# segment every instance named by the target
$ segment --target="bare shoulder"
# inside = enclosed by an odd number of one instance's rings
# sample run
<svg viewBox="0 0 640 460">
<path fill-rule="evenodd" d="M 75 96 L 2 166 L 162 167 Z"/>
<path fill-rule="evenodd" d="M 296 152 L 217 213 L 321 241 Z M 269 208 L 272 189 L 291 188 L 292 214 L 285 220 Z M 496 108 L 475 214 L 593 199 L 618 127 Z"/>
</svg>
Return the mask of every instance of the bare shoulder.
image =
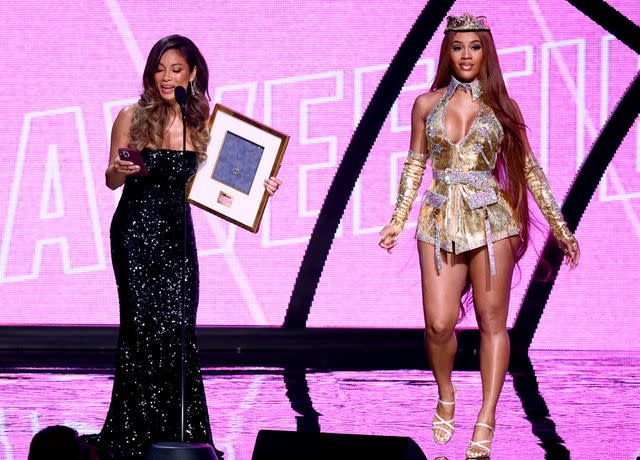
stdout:
<svg viewBox="0 0 640 460">
<path fill-rule="evenodd" d="M 127 146 L 129 142 L 130 131 L 132 124 L 134 114 L 138 107 L 138 104 L 133 104 L 120 110 L 114 122 L 112 130 L 112 145 L 121 146 Z"/>
<path fill-rule="evenodd" d="M 116 122 L 120 121 L 123 122 L 127 122 L 130 124 L 133 118 L 133 116 L 135 112 L 139 107 L 140 106 L 137 103 L 127 106 L 120 110 L 116 119 Z"/>
<path fill-rule="evenodd" d="M 417 97 L 414 104 L 414 112 L 419 113 L 422 117 L 426 119 L 426 117 L 431 111 L 442 97 L 444 93 L 444 89 L 440 89 L 430 92 L 424 93 Z"/>
<path fill-rule="evenodd" d="M 138 107 L 138 104 L 133 104 L 120 110 L 114 122 L 113 129 L 115 131 L 119 131 L 128 133 L 130 128 L 132 124 L 133 116 L 135 112 Z"/>
</svg>

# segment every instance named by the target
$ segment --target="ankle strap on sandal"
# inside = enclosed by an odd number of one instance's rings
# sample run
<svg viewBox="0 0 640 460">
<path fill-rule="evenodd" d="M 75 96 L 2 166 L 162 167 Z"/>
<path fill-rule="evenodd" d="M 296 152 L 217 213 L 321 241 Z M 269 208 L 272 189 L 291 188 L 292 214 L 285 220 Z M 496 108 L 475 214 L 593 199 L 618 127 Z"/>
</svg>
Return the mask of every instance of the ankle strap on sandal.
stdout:
<svg viewBox="0 0 640 460">
<path fill-rule="evenodd" d="M 449 405 L 455 405 L 456 403 L 456 399 L 457 389 L 455 385 L 453 385 L 454 399 L 453 401 L 443 401 L 443 400 L 439 398 L 438 401 L 441 404 L 446 406 Z"/>
<path fill-rule="evenodd" d="M 477 426 L 489 429 L 492 432 L 490 433 L 494 433 L 494 427 L 491 426 L 487 424 L 480 422 L 476 423 L 475 426 Z"/>
<path fill-rule="evenodd" d="M 451 401 L 444 401 L 440 399 L 438 399 L 438 402 L 443 405 L 454 405 L 456 404 L 455 401 L 449 402 Z"/>
</svg>

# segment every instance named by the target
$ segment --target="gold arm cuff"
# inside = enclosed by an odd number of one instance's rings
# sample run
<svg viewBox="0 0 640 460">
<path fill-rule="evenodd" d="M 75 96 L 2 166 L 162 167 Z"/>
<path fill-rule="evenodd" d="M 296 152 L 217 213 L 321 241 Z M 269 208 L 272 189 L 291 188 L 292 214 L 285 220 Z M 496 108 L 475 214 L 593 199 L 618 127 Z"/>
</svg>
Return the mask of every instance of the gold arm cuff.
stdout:
<svg viewBox="0 0 640 460">
<path fill-rule="evenodd" d="M 577 245 L 577 241 L 575 237 L 568 227 L 566 223 L 563 222 L 559 229 L 553 231 L 555 239 L 559 241 L 564 239 L 566 241 Z"/>
<path fill-rule="evenodd" d="M 556 238 L 565 235 L 565 231 L 569 232 L 559 206 L 554 198 L 546 176 L 532 152 L 527 155 L 525 166 L 525 176 L 528 187 L 533 197 L 552 230 Z"/>
<path fill-rule="evenodd" d="M 407 220 L 421 184 L 425 169 L 428 156 L 429 155 L 417 152 L 409 151 L 402 172 L 396 205 L 390 224 L 397 229 L 398 234 L 402 231 Z"/>
<path fill-rule="evenodd" d="M 397 218 L 392 218 L 389 224 L 393 229 L 394 231 L 396 236 L 400 234 L 403 230 L 405 222 L 402 222 L 396 219 Z"/>
</svg>

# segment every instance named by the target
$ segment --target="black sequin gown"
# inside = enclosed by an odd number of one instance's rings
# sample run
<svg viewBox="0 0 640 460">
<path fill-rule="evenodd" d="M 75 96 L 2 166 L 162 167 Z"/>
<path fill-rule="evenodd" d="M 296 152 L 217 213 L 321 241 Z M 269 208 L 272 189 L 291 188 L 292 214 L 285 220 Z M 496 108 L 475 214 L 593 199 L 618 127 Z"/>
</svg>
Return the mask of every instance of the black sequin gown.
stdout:
<svg viewBox="0 0 640 460">
<path fill-rule="evenodd" d="M 104 426 L 99 436 L 98 451 L 102 458 L 127 459 L 141 459 L 152 442 L 181 441 L 181 393 L 180 388 L 181 335 L 180 328 L 181 308 L 184 304 L 186 325 L 185 346 L 185 442 L 213 443 L 198 357 L 195 327 L 198 301 L 198 264 L 190 208 L 186 203 L 185 186 L 197 169 L 197 154 L 193 152 L 145 149 L 141 152 L 149 173 L 146 177 L 127 177 L 122 196 L 113 218 L 110 231 L 112 258 L 120 305 L 120 330 L 114 383 L 111 403 Z"/>
</svg>

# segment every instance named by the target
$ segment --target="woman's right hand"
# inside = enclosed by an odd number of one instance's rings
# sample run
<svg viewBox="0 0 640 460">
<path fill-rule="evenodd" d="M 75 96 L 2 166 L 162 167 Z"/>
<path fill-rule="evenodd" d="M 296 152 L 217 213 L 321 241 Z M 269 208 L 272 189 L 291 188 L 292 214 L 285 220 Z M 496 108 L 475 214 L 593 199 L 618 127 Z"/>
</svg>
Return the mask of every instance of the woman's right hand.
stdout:
<svg viewBox="0 0 640 460">
<path fill-rule="evenodd" d="M 393 248 L 397 245 L 398 241 L 399 233 L 395 227 L 391 224 L 387 224 L 379 233 L 380 239 L 379 243 L 378 243 L 380 247 L 386 250 L 390 253 Z"/>
<path fill-rule="evenodd" d="M 119 157 L 115 157 L 113 162 L 112 167 L 114 171 L 120 174 L 127 175 L 131 175 L 139 172 L 141 167 L 137 165 L 130 161 L 121 160 Z"/>
<path fill-rule="evenodd" d="M 560 247 L 563 251 L 565 256 L 565 262 L 571 270 L 575 269 L 578 265 L 580 257 L 580 251 L 578 242 L 573 234 L 565 227 L 563 232 L 564 234 L 557 239 L 558 243 Z"/>
</svg>

